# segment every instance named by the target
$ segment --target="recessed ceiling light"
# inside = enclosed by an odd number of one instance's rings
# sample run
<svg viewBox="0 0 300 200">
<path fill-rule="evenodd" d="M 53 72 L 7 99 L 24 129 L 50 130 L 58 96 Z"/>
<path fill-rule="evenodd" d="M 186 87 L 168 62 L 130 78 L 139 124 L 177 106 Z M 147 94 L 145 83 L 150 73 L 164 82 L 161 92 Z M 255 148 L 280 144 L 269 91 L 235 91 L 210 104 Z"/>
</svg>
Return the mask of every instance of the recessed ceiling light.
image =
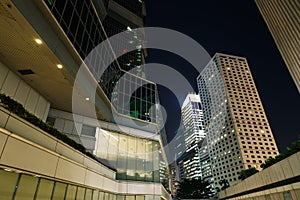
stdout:
<svg viewBox="0 0 300 200">
<path fill-rule="evenodd" d="M 41 43 L 42 45 L 42 40 L 40 39 L 35 39 L 35 42 L 40 45 Z"/>
<path fill-rule="evenodd" d="M 64 67 L 60 64 L 57 64 L 57 68 L 62 69 Z"/>
<path fill-rule="evenodd" d="M 84 99 L 87 101 L 91 100 L 87 97 L 87 98 Z"/>
</svg>

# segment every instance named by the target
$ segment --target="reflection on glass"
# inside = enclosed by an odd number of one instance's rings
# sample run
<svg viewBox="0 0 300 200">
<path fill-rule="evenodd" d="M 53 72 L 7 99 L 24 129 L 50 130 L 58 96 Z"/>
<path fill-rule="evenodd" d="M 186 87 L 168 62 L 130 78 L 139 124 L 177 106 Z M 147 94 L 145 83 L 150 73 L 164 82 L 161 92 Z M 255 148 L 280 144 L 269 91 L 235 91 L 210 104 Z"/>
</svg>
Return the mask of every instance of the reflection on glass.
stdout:
<svg viewBox="0 0 300 200">
<path fill-rule="evenodd" d="M 0 199 L 12 199 L 12 197 L 14 193 L 18 178 L 19 174 L 2 170 L 0 170 L 0 180 L 6 180 L 4 181 L 0 181 Z"/>
<path fill-rule="evenodd" d="M 97 190 L 93 190 L 93 200 L 98 200 L 99 198 L 98 199 L 99 195 L 99 191 Z"/>
<path fill-rule="evenodd" d="M 92 190 L 90 189 L 86 189 L 85 198 L 85 200 L 91 200 L 92 198 Z"/>
<path fill-rule="evenodd" d="M 55 186 L 52 199 L 59 200 L 64 200 L 65 192 L 66 188 L 66 184 L 58 182 L 56 182 L 54 188 Z"/>
<path fill-rule="evenodd" d="M 124 133 L 119 133 L 107 130 L 101 129 L 97 129 L 98 135 L 101 139 L 96 141 L 96 148 L 94 153 L 99 157 L 108 161 L 111 166 L 117 170 L 117 179 L 122 180 L 135 180 L 151 182 L 159 182 L 159 162 L 161 158 L 159 156 L 159 143 L 158 141 L 131 136 Z"/>
<path fill-rule="evenodd" d="M 36 199 L 41 200 L 47 200 L 51 199 L 52 191 L 53 191 L 54 181 L 47 180 L 45 179 L 41 179 L 38 187 Z M 75 199 L 73 198 L 65 198 L 68 200 Z"/>
<path fill-rule="evenodd" d="M 85 188 L 79 187 L 78 186 L 77 191 L 76 200 L 84 200 L 85 192 Z"/>
<path fill-rule="evenodd" d="M 99 195 L 99 199 L 104 199 L 104 192 L 100 192 Z"/>
<path fill-rule="evenodd" d="M 50 180 L 25 174 L 20 174 L 13 171 L 10 172 L 0 169 L 0 200 L 4 200 L 13 199 L 13 195 L 16 189 L 16 194 L 14 199 L 25 199 L 47 200 L 51 199 L 56 200 L 64 199 L 65 200 L 124 200 L 130 199 L 137 200 L 158 200 L 161 198 L 159 196 L 147 195 L 122 195 L 105 192 L 88 188 L 81 187 L 76 185 L 68 184 L 53 180 Z"/>
<path fill-rule="evenodd" d="M 34 196 L 35 193 L 38 180 L 38 179 L 32 176 L 26 175 L 22 175 L 18 186 L 17 189 L 16 195 L 14 199 L 17 200 L 32 200 Z"/>
</svg>

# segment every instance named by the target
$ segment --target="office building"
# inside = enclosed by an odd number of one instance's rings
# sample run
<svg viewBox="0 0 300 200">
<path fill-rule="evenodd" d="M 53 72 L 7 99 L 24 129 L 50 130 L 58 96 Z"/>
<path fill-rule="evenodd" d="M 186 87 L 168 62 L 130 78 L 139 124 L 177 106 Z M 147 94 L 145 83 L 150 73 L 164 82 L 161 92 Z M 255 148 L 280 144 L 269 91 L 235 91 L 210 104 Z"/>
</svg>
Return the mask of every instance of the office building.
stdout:
<svg viewBox="0 0 300 200">
<path fill-rule="evenodd" d="M 208 182 L 210 184 L 210 188 L 211 186 L 213 192 L 215 192 L 214 187 L 214 182 L 211 165 L 211 161 L 208 149 L 207 141 L 208 140 L 204 139 L 199 150 L 200 163 L 201 179 Z"/>
<path fill-rule="evenodd" d="M 183 132 L 184 129 L 182 123 L 176 131 L 175 131 L 173 140 L 172 141 L 170 144 L 170 145 L 174 145 L 170 147 L 173 149 L 173 152 L 169 152 L 173 155 L 174 155 L 174 159 L 175 161 L 182 156 L 182 155 L 186 150 L 184 137 Z"/>
<path fill-rule="evenodd" d="M 300 92 L 300 62 L 299 57 L 300 53 L 299 42 L 300 44 L 299 27 L 299 12 L 300 2 L 296 0 L 256 0 L 256 3 L 271 33 L 276 44 L 287 67 L 290 73 L 299 92 Z"/>
<path fill-rule="evenodd" d="M 219 182 L 224 179 L 228 180 L 230 184 L 237 182 L 240 171 L 251 167 L 255 167 L 260 171 L 260 164 L 264 162 L 267 158 L 278 155 L 278 150 L 272 132 L 256 87 L 247 62 L 246 58 L 217 53 L 198 76 L 197 80 L 200 98 L 203 106 L 205 133 L 206 133 L 207 145 L 211 163 L 211 169 L 215 187 L 220 187 Z"/>
<path fill-rule="evenodd" d="M 201 179 L 201 171 L 200 162 L 199 147 L 193 149 L 188 152 L 183 153 L 183 155 L 177 160 L 177 164 L 179 169 L 179 180 L 182 181 L 185 179 Z"/>
<path fill-rule="evenodd" d="M 135 101 L 134 106 L 111 109 L 111 105 L 122 105 L 129 102 L 119 102 L 115 104 L 112 92 L 118 77 L 130 70 L 121 67 L 120 63 L 129 61 L 127 57 L 115 59 L 103 76 L 98 77 L 96 66 L 101 66 L 105 60 L 110 58 L 119 49 L 109 48 L 98 49 L 92 60 L 83 64 L 90 51 L 105 39 L 113 31 L 108 28 L 110 23 L 121 23 L 133 28 L 143 26 L 135 22 L 144 20 L 144 2 L 104 0 L 78 1 L 60 1 L 56 0 L 34 1 L 9 0 L 0 2 L 0 56 L 0 91 L 1 95 L 0 114 L 0 181 L 0 192 L 0 199 L 66 199 L 145 200 L 170 199 L 170 196 L 160 182 L 165 182 L 167 168 L 165 164 L 160 131 L 156 122 L 156 113 L 149 113 L 148 109 L 157 101 L 156 85 L 144 79 L 143 74 L 126 74 L 131 84 L 139 87 L 147 93 L 137 92 L 133 99 L 145 99 L 141 101 Z M 75 94 L 73 90 L 77 72 L 81 66 L 90 73 L 86 82 L 82 83 L 80 92 Z M 73 113 L 72 96 L 77 95 L 88 109 L 80 109 Z M 86 89 L 91 82 L 96 82 L 95 98 L 94 102 Z M 125 88 L 118 88 L 119 94 L 128 95 Z M 144 55 L 138 56 L 138 50 L 132 59 L 143 59 Z M 112 115 L 118 116 L 121 123 L 117 125 Z M 7 95 L 21 104 L 16 104 L 6 97 Z M 45 123 L 46 121 L 56 127 L 54 129 Z M 96 111 L 96 119 L 90 111 Z M 137 66 L 137 63 L 133 60 L 131 65 Z M 129 126 L 129 121 L 135 121 Z"/>
<path fill-rule="evenodd" d="M 201 179 L 200 157 L 199 153 L 201 146 L 203 140 L 205 136 L 203 126 L 203 114 L 200 100 L 199 95 L 194 93 L 189 93 L 183 103 L 181 110 L 182 114 L 182 126 L 180 130 L 179 128 L 176 137 L 176 141 L 180 141 L 178 145 L 174 148 L 178 149 L 176 153 L 176 161 L 178 165 L 179 171 L 179 180 L 182 181 L 185 179 Z"/>
<path fill-rule="evenodd" d="M 183 132 L 185 143 L 186 150 L 187 152 L 197 147 L 197 145 L 205 136 L 203 126 L 203 113 L 201 105 L 200 98 L 198 94 L 190 93 L 192 94 L 188 94 L 181 108 L 183 125 L 184 129 Z"/>
</svg>

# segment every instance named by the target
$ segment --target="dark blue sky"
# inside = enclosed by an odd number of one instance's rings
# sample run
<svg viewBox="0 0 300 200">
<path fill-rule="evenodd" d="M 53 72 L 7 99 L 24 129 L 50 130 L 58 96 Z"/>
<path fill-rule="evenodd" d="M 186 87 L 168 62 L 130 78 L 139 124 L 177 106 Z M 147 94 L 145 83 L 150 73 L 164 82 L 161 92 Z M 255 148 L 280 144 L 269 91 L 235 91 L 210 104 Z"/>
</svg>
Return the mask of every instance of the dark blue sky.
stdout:
<svg viewBox="0 0 300 200">
<path fill-rule="evenodd" d="M 249 64 L 259 93 L 280 151 L 284 151 L 293 141 L 297 140 L 300 133 L 300 96 L 292 80 L 277 48 L 257 8 L 254 0 L 211 0 L 203 1 L 150 0 L 146 1 L 147 11 L 146 26 L 153 26 L 173 29 L 181 32 L 193 38 L 207 50 L 212 57 L 217 52 L 246 57 Z M 193 67 L 180 57 L 167 52 L 150 49 L 147 59 L 147 62 L 161 63 L 172 67 L 180 72 L 187 78 L 197 92 L 196 82 L 197 72 L 193 71 Z M 166 128 L 169 137 L 171 138 L 174 132 L 178 127 L 180 120 L 179 104 L 175 99 L 174 93 L 163 87 L 159 87 L 160 101 L 167 111 L 168 116 Z"/>
</svg>

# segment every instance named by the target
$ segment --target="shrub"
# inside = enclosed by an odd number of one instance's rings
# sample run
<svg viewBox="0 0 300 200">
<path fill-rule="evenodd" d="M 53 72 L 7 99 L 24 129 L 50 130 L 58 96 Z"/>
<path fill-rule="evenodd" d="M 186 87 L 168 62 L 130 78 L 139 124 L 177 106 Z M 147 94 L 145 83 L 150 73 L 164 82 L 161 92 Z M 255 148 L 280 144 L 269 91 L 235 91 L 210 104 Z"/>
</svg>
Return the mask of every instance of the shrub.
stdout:
<svg viewBox="0 0 300 200">
<path fill-rule="evenodd" d="M 300 151 L 300 139 L 298 139 L 298 140 L 291 145 L 291 147 L 288 147 L 286 152 L 282 153 L 278 155 L 274 158 L 271 157 L 266 160 L 265 161 L 264 163 L 259 166 L 264 169 L 271 166 L 276 163 L 296 153 Z M 300 138 L 300 136 L 298 137 Z"/>
<path fill-rule="evenodd" d="M 23 105 L 12 99 L 10 97 L 3 94 L 0 94 L 0 101 L 1 105 L 11 112 L 15 114 L 41 129 L 46 132 L 60 140 L 79 151 L 99 162 L 99 161 L 96 156 L 86 151 L 85 147 L 82 145 L 76 142 L 70 138 L 66 135 L 47 123 L 43 121 L 39 118 L 33 114 L 27 111 L 23 106 Z"/>
<path fill-rule="evenodd" d="M 241 171 L 239 176 L 238 179 L 243 180 L 253 175 L 259 171 L 255 168 L 253 167 L 250 168 L 245 170 L 243 170 Z"/>
</svg>

